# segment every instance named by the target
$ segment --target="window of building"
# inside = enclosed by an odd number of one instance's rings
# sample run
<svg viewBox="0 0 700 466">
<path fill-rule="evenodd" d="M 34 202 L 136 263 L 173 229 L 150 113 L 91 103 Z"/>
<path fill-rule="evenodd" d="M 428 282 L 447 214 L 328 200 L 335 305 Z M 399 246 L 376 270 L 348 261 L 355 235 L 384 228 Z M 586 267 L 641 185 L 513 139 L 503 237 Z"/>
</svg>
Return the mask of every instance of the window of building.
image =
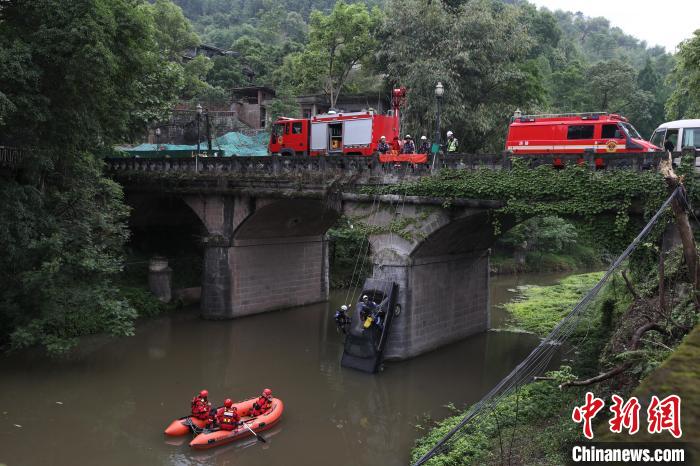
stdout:
<svg viewBox="0 0 700 466">
<path fill-rule="evenodd" d="M 307 119 L 311 118 L 311 109 L 304 109 L 303 112 L 303 116 L 306 120 Z"/>
<path fill-rule="evenodd" d="M 594 125 L 572 125 L 568 127 L 567 139 L 592 139 L 594 131 Z"/>
</svg>

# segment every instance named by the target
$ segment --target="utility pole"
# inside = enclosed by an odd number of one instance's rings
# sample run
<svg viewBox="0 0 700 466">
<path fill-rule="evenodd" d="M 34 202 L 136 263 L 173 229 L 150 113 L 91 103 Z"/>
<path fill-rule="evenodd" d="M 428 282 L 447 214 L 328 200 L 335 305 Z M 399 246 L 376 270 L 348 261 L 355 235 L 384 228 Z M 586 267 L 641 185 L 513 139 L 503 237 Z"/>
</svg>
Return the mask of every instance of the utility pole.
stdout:
<svg viewBox="0 0 700 466">
<path fill-rule="evenodd" d="M 438 82 L 435 88 L 435 93 L 437 110 L 436 115 L 436 128 L 435 132 L 433 160 L 431 170 L 434 170 L 435 166 L 435 162 L 438 156 L 440 148 L 440 144 L 441 134 L 440 130 L 441 122 L 441 116 L 440 112 L 441 108 L 441 102 L 444 92 L 444 87 L 441 82 Z"/>
<path fill-rule="evenodd" d="M 210 156 L 212 151 L 212 144 L 210 130 L 210 122 L 209 118 L 208 109 L 204 109 L 205 120 L 206 128 L 206 132 L 208 151 L 208 156 Z"/>
</svg>

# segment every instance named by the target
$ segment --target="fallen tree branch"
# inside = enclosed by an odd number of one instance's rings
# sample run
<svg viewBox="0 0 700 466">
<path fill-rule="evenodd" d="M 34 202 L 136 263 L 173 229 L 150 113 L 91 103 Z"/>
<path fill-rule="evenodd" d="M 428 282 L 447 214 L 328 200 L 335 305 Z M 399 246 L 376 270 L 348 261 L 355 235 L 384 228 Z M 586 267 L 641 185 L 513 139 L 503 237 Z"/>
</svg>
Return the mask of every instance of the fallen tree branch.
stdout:
<svg viewBox="0 0 700 466">
<path fill-rule="evenodd" d="M 621 274 L 622 276 L 628 289 L 633 296 L 635 300 L 639 301 L 641 298 L 639 294 L 636 290 L 627 276 L 626 271 L 622 269 Z"/>
<path fill-rule="evenodd" d="M 559 384 L 560 389 L 571 386 L 585 386 L 600 382 L 611 378 L 625 371 L 632 365 L 632 361 L 628 361 L 619 365 L 607 372 L 585 380 L 576 380 Z M 634 351 L 637 350 L 644 334 L 649 331 L 654 330 L 658 331 L 662 333 L 666 333 L 665 329 L 655 322 L 650 322 L 637 329 L 632 338 L 630 344 L 630 351 Z"/>
</svg>

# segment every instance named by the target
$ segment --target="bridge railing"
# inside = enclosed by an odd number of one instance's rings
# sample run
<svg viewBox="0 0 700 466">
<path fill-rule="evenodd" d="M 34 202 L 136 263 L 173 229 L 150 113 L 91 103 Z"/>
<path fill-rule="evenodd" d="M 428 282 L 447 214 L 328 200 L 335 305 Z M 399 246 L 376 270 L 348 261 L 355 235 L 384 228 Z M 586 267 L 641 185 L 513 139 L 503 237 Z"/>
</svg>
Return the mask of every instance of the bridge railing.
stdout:
<svg viewBox="0 0 700 466">
<path fill-rule="evenodd" d="M 660 152 L 644 152 L 639 153 L 583 154 L 531 154 L 515 156 L 511 153 L 491 154 L 441 154 L 434 160 L 429 160 L 427 164 L 415 164 L 407 162 L 387 163 L 380 163 L 377 157 L 355 156 L 314 157 L 302 156 L 261 156 L 247 157 L 237 156 L 221 158 L 212 157 L 172 158 L 111 158 L 106 160 L 109 169 L 116 172 L 127 171 L 172 173 L 193 172 L 205 174 L 220 174 L 235 173 L 241 175 L 285 175 L 314 173 L 372 175 L 399 178 L 421 176 L 445 169 L 471 169 L 484 168 L 497 170 L 511 168 L 514 158 L 526 160 L 531 166 L 548 165 L 578 164 L 593 169 L 614 169 L 623 168 L 635 170 L 647 170 L 656 169 L 659 163 L 666 155 Z"/>
</svg>

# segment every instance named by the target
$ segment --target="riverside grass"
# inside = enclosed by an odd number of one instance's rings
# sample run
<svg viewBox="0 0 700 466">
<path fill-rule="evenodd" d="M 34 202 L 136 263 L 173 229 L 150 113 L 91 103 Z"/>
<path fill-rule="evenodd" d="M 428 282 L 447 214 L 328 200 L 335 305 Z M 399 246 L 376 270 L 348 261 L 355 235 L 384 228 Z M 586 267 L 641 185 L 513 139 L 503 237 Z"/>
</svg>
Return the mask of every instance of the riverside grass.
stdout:
<svg viewBox="0 0 700 466">
<path fill-rule="evenodd" d="M 590 289 L 599 281 L 604 272 L 592 272 L 583 274 L 573 275 L 565 278 L 555 285 L 545 286 L 530 285 L 519 288 L 520 292 L 519 297 L 503 306 L 510 314 L 508 328 L 512 330 L 524 330 L 542 336 L 547 335 L 552 329 L 581 298 Z"/>
</svg>

